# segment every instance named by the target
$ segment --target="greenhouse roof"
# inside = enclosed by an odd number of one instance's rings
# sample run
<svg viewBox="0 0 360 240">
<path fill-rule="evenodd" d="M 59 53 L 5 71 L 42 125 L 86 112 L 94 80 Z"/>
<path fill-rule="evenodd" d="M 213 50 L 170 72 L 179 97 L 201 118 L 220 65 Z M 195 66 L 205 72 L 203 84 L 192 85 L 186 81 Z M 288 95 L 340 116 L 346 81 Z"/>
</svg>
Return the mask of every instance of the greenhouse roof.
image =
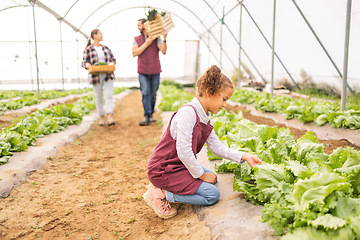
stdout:
<svg viewBox="0 0 360 240">
<path fill-rule="evenodd" d="M 136 21 L 145 16 L 146 8 L 151 7 L 171 13 L 176 27 L 168 35 L 169 41 L 199 42 L 199 46 L 195 44 L 180 49 L 185 53 L 167 56 L 166 64 L 163 59 L 163 74 L 170 77 L 185 75 L 189 68 L 197 68 L 200 75 L 210 64 L 218 64 L 230 75 L 241 64 L 241 68 L 247 76 L 261 82 L 269 83 L 273 78 L 277 80 L 286 79 L 295 83 L 310 78 L 317 82 L 329 83 L 341 89 L 343 73 L 347 71 L 347 83 L 350 90 L 359 86 L 360 76 L 360 44 L 360 2 L 330 0 L 308 1 L 303 0 L 281 1 L 257 0 L 248 1 L 230 0 L 167 0 L 128 1 L 120 0 L 68 0 L 64 1 L 42 0 L 1 0 L 0 5 L 0 20 L 8 20 L 8 24 L 5 28 L 7 34 L 0 43 L 6 46 L 17 41 L 17 47 L 22 42 L 34 43 L 35 35 L 39 43 L 51 45 L 50 42 L 79 42 L 84 45 L 92 29 L 97 28 L 101 29 L 108 45 L 127 44 L 127 49 L 131 49 L 131 42 L 136 33 Z M 82 46 L 77 46 L 71 57 L 65 45 L 61 59 L 72 59 L 75 63 L 82 55 Z M 136 76 L 135 62 L 131 57 L 128 50 L 119 50 L 121 52 L 126 51 L 127 62 L 131 62 L 133 66 L 128 68 L 135 74 L 124 71 L 123 75 Z M 180 74 L 173 69 L 168 71 L 170 63 L 179 63 L 180 59 L 184 62 Z M 350 35 L 348 49 L 348 69 L 344 68 L 346 48 L 346 36 Z M 47 60 L 60 57 L 47 57 L 39 51 L 38 57 Z M 22 56 L 26 53 L 12 52 L 8 55 Z M 0 81 L 10 77 L 13 73 L 0 77 Z M 350 29 L 347 35 L 346 26 Z M 199 66 L 193 67 L 193 62 Z M 1 62 L 7 61 L 1 58 Z M 42 70 L 44 76 L 46 71 Z M 55 78 L 50 76 L 44 78 Z"/>
</svg>

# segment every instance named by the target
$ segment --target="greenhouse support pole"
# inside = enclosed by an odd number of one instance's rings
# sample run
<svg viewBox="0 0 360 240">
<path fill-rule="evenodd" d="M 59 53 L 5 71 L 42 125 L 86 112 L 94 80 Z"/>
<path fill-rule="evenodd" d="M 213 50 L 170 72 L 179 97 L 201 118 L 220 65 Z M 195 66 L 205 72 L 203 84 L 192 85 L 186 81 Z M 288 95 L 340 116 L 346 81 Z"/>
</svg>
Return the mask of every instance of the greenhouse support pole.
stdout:
<svg viewBox="0 0 360 240">
<path fill-rule="evenodd" d="M 27 17 L 28 23 L 27 27 L 28 31 L 29 45 L 29 51 L 30 67 L 31 83 L 31 90 L 34 91 L 34 83 L 33 72 L 32 59 L 31 46 L 32 40 L 31 42 L 30 31 L 30 24 L 29 17 L 29 13 L 27 10 Z"/>
<path fill-rule="evenodd" d="M 238 84 L 238 88 L 240 88 L 241 82 L 241 51 L 242 29 L 242 2 L 244 1 L 241 1 L 240 4 L 240 15 L 239 38 L 239 54 L 238 71 L 238 80 L 237 78 Z"/>
<path fill-rule="evenodd" d="M 197 45 L 196 56 L 195 71 L 195 84 L 199 76 L 199 63 L 200 47 L 200 40 L 197 40 Z"/>
<path fill-rule="evenodd" d="M 347 3 L 347 9 L 346 22 L 345 41 L 344 53 L 343 70 L 343 79 L 341 101 L 341 110 L 344 111 L 346 110 L 346 99 L 347 81 L 348 65 L 349 49 L 350 29 L 351 12 L 351 8 L 352 0 L 348 0 Z"/>
<path fill-rule="evenodd" d="M 221 23 L 220 36 L 220 67 L 222 70 L 222 50 L 223 52 L 222 38 L 223 26 Z"/>
<path fill-rule="evenodd" d="M 325 53 L 337 72 L 342 79 L 343 77 L 343 76 L 333 59 L 331 57 L 329 53 L 314 30 L 307 19 L 304 14 L 300 8 L 297 4 L 295 0 L 293 0 L 293 2 L 295 6 L 304 20 L 315 37 Z M 354 93 L 354 91 L 348 84 L 347 86 L 352 93 Z"/>
<path fill-rule="evenodd" d="M 270 48 L 271 48 L 271 44 L 270 43 L 263 32 L 262 31 L 252 16 L 244 4 L 243 7 L 248 14 L 250 18 L 258 30 L 261 34 L 264 39 Z M 275 55 L 279 63 L 284 69 L 292 81 L 299 90 L 301 89 L 299 85 L 296 82 L 284 64 L 281 60 L 279 56 L 278 56 L 276 52 L 274 52 Z"/>
<path fill-rule="evenodd" d="M 76 33 L 76 38 L 77 54 L 77 62 L 80 62 L 79 55 L 79 48 L 78 46 L 79 42 L 77 34 Z M 78 77 L 78 89 L 80 89 L 80 67 L 77 67 Z"/>
<path fill-rule="evenodd" d="M 62 76 L 62 90 L 64 90 L 64 71 L 63 56 L 63 46 L 62 31 L 62 21 L 60 21 L 60 42 L 61 56 L 61 60 Z"/>
<path fill-rule="evenodd" d="M 37 78 L 37 90 L 38 98 L 40 98 L 39 81 L 39 72 L 38 61 L 37 50 L 37 46 L 36 29 L 35 12 L 35 7 L 33 4 L 33 20 L 34 32 L 35 48 L 35 56 L 36 62 Z"/>
<path fill-rule="evenodd" d="M 274 85 L 274 64 L 275 46 L 275 34 L 276 16 L 276 0 L 274 0 L 273 13 L 273 25 L 272 48 L 272 62 L 271 79 L 271 91 L 270 96 L 273 97 Z"/>
<path fill-rule="evenodd" d="M 223 31 L 224 19 L 225 15 L 224 17 L 224 12 L 225 6 L 223 6 L 223 16 L 221 20 L 220 33 L 220 67 L 222 70 L 222 60 L 223 44 Z"/>
<path fill-rule="evenodd" d="M 208 43 L 209 49 L 208 62 L 208 66 L 210 66 L 210 61 L 211 63 L 210 58 L 211 54 L 209 53 L 211 53 L 210 46 L 210 31 L 208 31 Z"/>
</svg>

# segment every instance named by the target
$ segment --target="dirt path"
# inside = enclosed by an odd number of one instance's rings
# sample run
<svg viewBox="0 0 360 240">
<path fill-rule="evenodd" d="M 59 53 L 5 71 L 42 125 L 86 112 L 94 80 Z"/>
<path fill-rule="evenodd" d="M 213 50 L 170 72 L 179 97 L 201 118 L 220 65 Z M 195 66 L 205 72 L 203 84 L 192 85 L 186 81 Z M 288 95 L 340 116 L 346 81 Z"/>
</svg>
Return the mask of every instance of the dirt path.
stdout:
<svg viewBox="0 0 360 240">
<path fill-rule="evenodd" d="M 0 239 L 137 239 L 210 239 L 210 232 L 204 222 L 200 222 L 197 216 L 189 205 L 181 205 L 178 216 L 165 221 L 157 217 L 141 198 L 149 182 L 146 175 L 146 163 L 162 134 L 162 127 L 156 124 L 146 127 L 140 127 L 137 122 L 142 119 L 141 95 L 139 91 L 135 91 L 125 97 L 116 105 L 114 114 L 117 124 L 112 127 L 101 127 L 94 123 L 87 134 L 72 143 L 62 147 L 58 150 L 56 158 L 48 162 L 43 169 L 32 174 L 24 184 L 12 191 L 10 196 L 5 199 L 0 199 Z"/>
</svg>

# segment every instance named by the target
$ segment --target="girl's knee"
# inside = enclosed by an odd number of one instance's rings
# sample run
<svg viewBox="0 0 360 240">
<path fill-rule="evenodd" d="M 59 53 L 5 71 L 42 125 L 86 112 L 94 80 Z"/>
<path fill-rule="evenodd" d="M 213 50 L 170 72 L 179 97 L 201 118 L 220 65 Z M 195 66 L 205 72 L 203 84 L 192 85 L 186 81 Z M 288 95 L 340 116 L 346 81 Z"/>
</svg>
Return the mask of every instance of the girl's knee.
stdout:
<svg viewBox="0 0 360 240">
<path fill-rule="evenodd" d="M 207 201 L 207 205 L 212 205 L 218 202 L 218 201 L 220 197 L 220 192 L 217 187 L 214 186 L 211 190 L 211 192 L 208 196 Z"/>
</svg>

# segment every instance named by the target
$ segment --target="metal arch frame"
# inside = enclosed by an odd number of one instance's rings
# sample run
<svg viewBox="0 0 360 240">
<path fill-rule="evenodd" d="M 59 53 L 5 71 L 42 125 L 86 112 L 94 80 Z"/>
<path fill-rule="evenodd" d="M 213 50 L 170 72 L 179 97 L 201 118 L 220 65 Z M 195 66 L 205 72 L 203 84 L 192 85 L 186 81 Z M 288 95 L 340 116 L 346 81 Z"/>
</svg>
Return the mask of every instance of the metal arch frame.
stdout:
<svg viewBox="0 0 360 240">
<path fill-rule="evenodd" d="M 86 38 L 90 37 L 85 33 L 84 33 L 80 30 L 81 28 L 90 17 L 101 8 L 111 2 L 115 1 L 116 0 L 111 0 L 103 4 L 99 7 L 86 18 L 79 28 L 76 27 L 69 22 L 63 18 L 67 15 L 73 7 L 79 0 L 78 0 L 71 6 L 63 17 L 62 17 L 57 13 L 51 9 L 49 8 L 38 0 L 28 0 L 29 2 L 37 5 L 45 10 L 54 16 L 61 22 L 63 22 L 72 27 L 75 32 L 79 32 Z M 172 1 L 186 9 L 188 11 L 199 20 L 200 23 L 206 28 L 206 27 L 199 17 L 187 7 L 180 3 L 174 0 L 172 0 Z M 265 82 L 266 82 L 253 63 L 249 57 L 243 49 L 244 53 L 263 80 Z M 235 64 L 229 56 L 226 51 L 222 51 L 228 59 L 235 68 Z M 211 51 L 210 46 L 203 41 L 211 53 L 218 62 L 220 62 L 219 61 L 213 52 Z M 213 37 L 218 45 L 220 45 L 213 33 L 209 32 Z M 198 35 L 200 40 L 202 39 L 201 35 L 199 35 L 192 27 L 191 29 Z M 230 33 L 233 35 L 234 34 L 230 31 L 228 26 L 226 25 Z M 211 8 L 207 3 L 207 5 L 211 10 Z M 185 19 L 179 18 L 185 22 L 187 22 L 183 20 Z M 138 8 L 141 8 L 145 6 L 142 6 Z M 233 36 L 236 41 L 237 41 L 235 37 Z M 203 1 L 206 3 L 204 0 Z"/>
<path fill-rule="evenodd" d="M 206 25 L 202 22 L 202 21 L 193 11 L 183 4 L 175 0 L 171 1 L 175 3 L 186 9 L 189 12 L 198 20 L 205 29 L 207 29 Z M 81 28 L 91 16 L 101 8 L 110 3 L 111 2 L 116 1 L 114 0 L 110 0 L 100 6 L 87 17 L 83 22 L 80 27 Z M 260 73 L 246 52 L 242 49 L 245 55 L 248 59 L 253 67 L 257 72 L 264 82 L 266 83 L 266 81 Z M 202 35 L 201 35 L 190 26 L 184 19 L 173 13 L 174 15 L 178 17 L 186 23 L 198 36 L 201 41 L 202 39 Z M 206 41 L 203 41 L 209 50 L 216 60 L 217 62 L 221 62 L 220 61 L 211 50 L 209 45 L 204 42 Z M 234 68 L 235 68 L 235 64 L 234 63 L 226 51 L 223 51 L 223 52 L 229 61 L 230 61 Z M 217 44 L 220 45 L 219 41 L 216 38 L 212 32 L 210 32 L 210 33 Z M 127 9 L 137 8 L 140 8 L 147 7 L 150 5 L 143 6 L 133 7 Z M 233 36 L 236 42 L 239 44 L 235 37 Z M 207 7 L 211 8 L 208 4 Z M 230 31 L 232 35 L 234 34 Z M 102 20 L 105 21 L 106 19 Z M 114 14 L 110 15 L 113 16 L 113 15 Z M 161 9 L 163 8 L 158 8 Z"/>
<path fill-rule="evenodd" d="M 87 38 L 87 34 L 83 33 L 81 30 L 68 21 L 63 17 L 53 10 L 48 7 L 38 0 L 29 0 L 27 1 L 31 4 L 37 5 L 39 7 L 43 9 L 55 17 L 59 22 L 63 22 L 65 23 L 72 28 L 75 32 L 79 32 L 80 33 Z"/>
<path fill-rule="evenodd" d="M 296 8 L 309 28 L 320 45 L 323 50 L 334 67 L 341 79 L 342 77 L 343 79 L 343 75 L 334 61 L 327 50 L 318 36 L 313 28 L 310 23 L 305 16 L 305 15 L 295 0 L 292 0 Z M 346 83 L 347 88 L 352 92 L 350 93 L 354 93 L 354 90 L 350 87 L 348 83 Z M 351 10 L 351 2 L 350 4 L 350 12 Z"/>
<path fill-rule="evenodd" d="M 231 35 L 238 44 L 240 48 L 244 53 L 245 55 L 248 59 L 255 70 L 261 78 L 265 84 L 267 82 L 262 75 L 258 70 L 253 62 L 249 56 L 246 52 L 242 47 L 240 44 L 240 41 L 237 40 L 233 33 L 230 29 L 226 23 L 224 23 L 224 24 L 228 30 Z M 220 19 L 215 12 L 208 3 L 204 0 L 202 1 L 205 2 L 212 11 L 219 21 L 221 21 L 221 17 Z M 238 4 L 237 4 L 229 11 L 225 14 L 225 16 L 235 9 L 236 6 L 240 5 L 240 4 L 239 0 L 238 0 Z M 214 24 L 210 29 L 217 25 L 218 23 L 218 22 Z M 224 53 L 226 54 L 225 50 Z M 243 6 L 243 3 L 242 4 Z M 216 38 L 215 39 L 216 41 Z"/>
<path fill-rule="evenodd" d="M 300 89 L 300 88 L 292 77 L 283 63 L 276 53 L 274 51 L 274 53 L 278 60 L 281 64 L 285 70 L 296 86 Z M 264 38 L 271 48 L 273 48 L 272 47 L 256 23 L 245 6 L 243 2 L 242 5 L 242 6 L 247 12 L 257 27 L 259 31 L 260 31 Z M 232 36 L 237 43 L 240 44 L 227 24 L 225 22 L 224 26 L 225 25 L 229 32 Z M 213 9 L 208 3 L 207 1 L 203 0 L 208 6 L 219 21 L 221 21 L 221 20 Z M 266 84 L 266 82 L 263 77 L 262 79 Z M 238 4 L 236 6 L 240 4 L 239 0 L 237 0 L 238 2 Z M 257 71 L 260 76 L 262 77 L 262 75 Z M 240 48 L 244 51 L 242 47 L 240 45 Z M 249 58 L 247 54 L 244 52 L 247 57 Z M 229 12 L 233 10 L 232 8 Z M 214 27 L 217 23 L 213 25 Z"/>
<path fill-rule="evenodd" d="M 217 44 L 220 46 L 220 43 L 212 32 L 210 31 L 209 30 L 198 16 L 187 7 L 180 3 L 174 0 L 171 0 L 174 2 L 188 10 L 191 14 L 195 16 L 204 27 L 206 29 L 207 29 L 206 33 L 210 33 Z M 246 52 L 241 47 L 239 44 L 239 42 L 234 37 L 235 40 L 243 51 L 245 55 L 248 59 L 251 64 L 255 70 L 264 82 L 266 83 L 266 81 L 260 73 L 257 68 L 254 64 L 253 62 Z M 235 65 L 231 59 L 228 55 L 226 51 L 223 51 L 225 55 L 230 61 L 234 68 L 235 68 Z M 238 2 L 228 13 L 224 14 L 226 15 L 236 8 L 237 4 L 238 6 L 239 4 Z M 198 36 L 200 37 L 198 38 L 202 39 L 205 33 Z M 206 45 L 210 51 L 210 46 L 206 44 Z M 211 8 L 208 4 L 207 6 L 211 9 Z M 203 41 L 204 43 L 206 42 L 204 41 Z M 213 55 L 215 54 L 213 53 L 212 53 Z M 243 65 L 245 65 L 244 63 Z M 226 23 L 225 24 L 226 26 Z"/>
<path fill-rule="evenodd" d="M 76 0 L 68 10 L 62 18 L 58 13 L 57 13 L 42 3 L 38 0 L 28 0 L 31 6 L 37 5 L 38 6 L 57 18 L 60 23 L 65 22 L 69 26 L 76 32 L 80 32 L 84 37 L 88 38 L 87 34 L 83 33 L 80 28 L 75 27 L 74 25 L 65 19 L 66 15 L 69 13 L 76 3 L 77 3 L 81 0 Z M 204 27 L 204 24 L 199 17 L 195 14 L 187 7 L 180 3 L 174 0 L 171 1 L 174 2 L 188 10 L 191 14 L 197 18 Z M 281 64 L 295 84 L 299 88 L 298 86 L 276 53 L 272 53 L 275 55 Z M 214 10 L 209 4 L 206 0 L 202 1 L 208 6 L 219 21 L 220 19 L 217 14 Z M 93 13 L 97 11 L 102 7 L 116 0 L 111 0 L 101 6 L 92 13 L 84 22 L 81 26 L 90 18 Z M 243 9 L 244 7 L 245 9 L 260 32 L 262 33 L 261 29 L 259 28 L 247 9 L 242 2 Z M 237 43 L 240 44 L 227 24 L 224 24 Z M 228 55 L 226 51 L 223 50 L 220 52 L 225 54 L 233 66 L 235 67 L 234 63 Z M 17 7 L 29 7 L 26 5 L 17 5 L 0 10 L 1 11 Z M 238 4 L 235 5 L 226 15 L 234 9 L 241 3 L 237 0 Z M 245 54 L 252 64 L 255 68 L 255 66 L 239 44 L 240 49 L 244 51 Z M 191 27 L 192 30 L 197 34 L 200 39 L 203 37 L 200 35 Z M 271 48 L 273 48 L 264 36 L 263 36 L 266 41 Z M 206 45 L 210 51 L 215 57 L 214 53 L 212 53 L 208 44 Z M 215 41 L 221 46 L 221 44 L 217 41 L 216 37 L 214 37 Z M 210 28 L 206 28 L 210 34 L 214 36 L 208 29 Z M 346 82 L 348 89 L 352 90 Z M 340 75 L 341 75 L 340 71 L 335 67 Z M 179 18 L 181 19 L 186 23 L 183 18 Z M 293 2 L 296 6 L 295 0 Z M 258 75 L 262 77 L 261 74 Z M 217 22 L 216 24 L 213 26 L 216 26 Z M 263 78 L 264 82 L 267 82 L 264 80 Z M 350 5 L 351 7 L 351 0 Z"/>
<path fill-rule="evenodd" d="M 124 9 L 123 9 L 112 14 L 107 17 L 101 21 L 100 22 L 97 26 L 98 27 L 102 24 L 108 19 L 113 16 L 118 14 L 124 11 L 126 11 L 130 9 L 143 8 L 143 6 L 138 6 L 136 7 L 131 7 Z M 179 19 L 183 20 L 186 25 L 190 27 L 199 38 L 200 40 L 202 39 L 197 31 L 187 22 L 182 18 L 180 17 L 176 14 L 172 13 L 172 15 L 177 16 Z M 205 45 L 206 45 L 209 50 L 210 53 L 212 54 L 216 61 L 219 61 L 216 56 L 210 48 L 207 43 L 203 41 Z M 159 8 L 157 8 L 163 10 L 165 9 Z"/>
<path fill-rule="evenodd" d="M 92 12 L 83 22 L 80 26 L 79 28 L 81 29 L 83 26 L 91 16 L 101 8 L 110 3 L 111 2 L 115 1 L 116 0 L 111 0 L 103 4 L 96 9 L 94 9 L 96 10 Z"/>
<path fill-rule="evenodd" d="M 191 13 L 194 17 L 198 19 L 201 24 L 206 28 L 206 27 L 199 17 L 192 11 L 189 8 L 182 4 L 174 0 L 171 1 L 181 6 Z M 87 17 L 81 25 L 80 28 L 82 27 L 91 16 L 101 8 L 110 3 L 111 2 L 115 1 L 116 0 L 111 0 L 105 3 L 100 6 Z M 171 13 L 178 17 L 182 20 L 189 26 L 190 26 L 192 30 L 197 34 L 200 40 L 202 39 L 201 35 L 191 27 L 184 19 L 173 13 Z M 218 62 L 220 62 L 219 61 L 213 52 L 211 50 L 209 45 L 205 44 L 208 48 L 209 50 Z M 226 56 L 233 66 L 234 68 L 235 66 L 235 65 L 231 59 L 225 51 L 224 52 Z M 137 7 L 131 7 L 127 9 L 138 8 L 142 8 L 145 6 L 139 6 Z M 213 38 L 215 39 L 217 44 L 220 44 L 215 37 Z M 150 5 L 146 5 L 147 8 Z M 102 20 L 105 21 L 106 19 Z M 113 16 L 113 15 L 114 14 L 110 15 Z M 203 41 L 204 43 L 206 42 L 204 41 Z M 158 8 L 161 9 L 163 8 Z M 212 32 L 211 34 L 213 35 Z"/>
<path fill-rule="evenodd" d="M 72 5 L 67 11 L 64 15 L 63 18 L 65 18 L 70 11 L 79 0 L 76 0 Z"/>
<path fill-rule="evenodd" d="M 267 82 L 257 68 L 249 56 L 246 52 L 242 47 L 240 43 L 240 41 L 238 41 L 232 32 L 233 31 L 230 31 L 226 23 L 225 23 L 230 33 L 236 42 L 238 43 L 240 50 L 242 50 L 245 55 L 257 73 L 263 81 L 264 83 L 268 83 Z M 208 31 L 206 32 L 210 32 L 213 37 L 218 44 L 220 44 L 219 43 L 212 32 L 208 30 L 210 30 L 211 29 L 219 23 L 217 21 L 214 25 L 207 29 Z M 237 6 L 241 4 L 245 0 L 242 0 L 241 3 L 238 0 L 238 4 L 237 4 L 225 14 L 225 16 L 227 15 L 235 9 L 236 9 Z M 248 68 L 244 63 L 240 64 L 243 65 L 244 68 Z M 205 35 L 205 33 L 201 35 L 201 37 Z M 227 54 L 224 50 L 224 52 L 228 58 Z M 209 8 L 211 7 L 208 4 Z M 215 14 L 216 16 L 216 13 Z"/>
<path fill-rule="evenodd" d="M 17 6 L 13 6 L 5 8 L 0 10 L 0 12 L 14 8 L 21 7 L 31 7 L 31 5 L 15 5 Z"/>
</svg>

